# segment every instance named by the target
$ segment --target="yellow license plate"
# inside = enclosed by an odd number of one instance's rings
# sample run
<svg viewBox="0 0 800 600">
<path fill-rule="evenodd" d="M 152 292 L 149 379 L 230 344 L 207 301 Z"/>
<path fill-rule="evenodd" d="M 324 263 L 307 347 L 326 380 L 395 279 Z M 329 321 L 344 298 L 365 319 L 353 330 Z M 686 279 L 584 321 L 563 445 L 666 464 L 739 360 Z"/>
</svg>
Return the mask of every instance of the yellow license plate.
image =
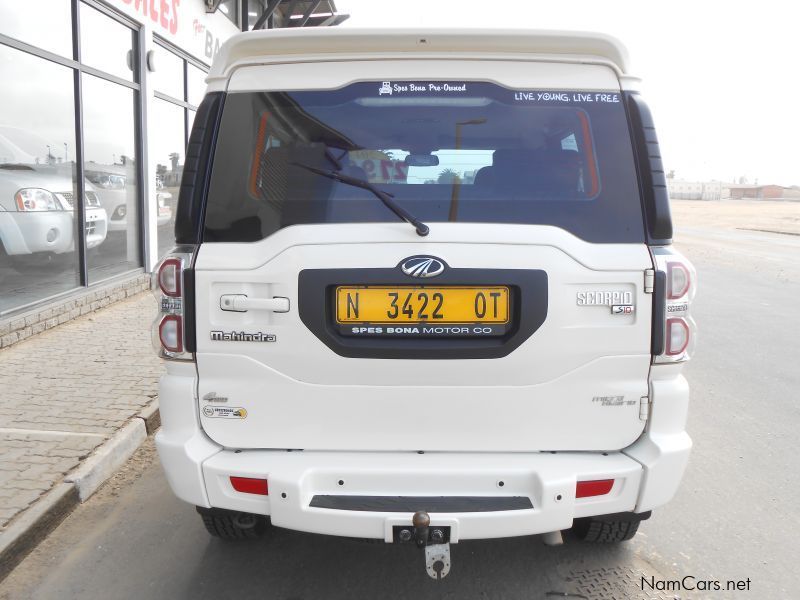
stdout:
<svg viewBox="0 0 800 600">
<path fill-rule="evenodd" d="M 509 288 L 502 286 L 449 287 L 371 286 L 341 286 L 336 288 L 336 319 L 339 324 L 363 323 L 378 324 L 404 323 L 481 324 L 503 324 L 509 322 Z"/>
</svg>

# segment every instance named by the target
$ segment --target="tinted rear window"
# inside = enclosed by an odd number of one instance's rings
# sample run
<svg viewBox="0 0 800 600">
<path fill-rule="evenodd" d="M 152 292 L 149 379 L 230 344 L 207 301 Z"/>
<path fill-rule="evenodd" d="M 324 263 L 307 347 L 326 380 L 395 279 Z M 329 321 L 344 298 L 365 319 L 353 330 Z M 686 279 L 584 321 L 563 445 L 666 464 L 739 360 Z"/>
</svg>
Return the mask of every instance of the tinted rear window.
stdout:
<svg viewBox="0 0 800 600">
<path fill-rule="evenodd" d="M 447 221 L 554 225 L 592 242 L 643 242 L 644 234 L 634 163 L 622 97 L 619 93 L 511 89 L 485 82 L 420 81 L 416 82 L 360 82 L 338 90 L 234 93 L 227 95 L 216 147 L 206 213 L 204 241 L 259 241 L 287 225 L 320 223 L 395 222 L 399 219 L 369 191 L 310 172 L 309 167 L 365 180 L 393 195 L 397 203 L 427 224 Z"/>
</svg>

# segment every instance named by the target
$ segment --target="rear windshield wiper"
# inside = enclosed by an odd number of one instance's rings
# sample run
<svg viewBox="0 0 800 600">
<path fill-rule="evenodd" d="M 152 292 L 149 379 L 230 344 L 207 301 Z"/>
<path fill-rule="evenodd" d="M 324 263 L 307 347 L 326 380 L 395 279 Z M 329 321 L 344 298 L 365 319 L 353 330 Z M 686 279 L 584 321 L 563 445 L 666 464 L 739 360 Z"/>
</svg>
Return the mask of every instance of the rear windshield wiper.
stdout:
<svg viewBox="0 0 800 600">
<path fill-rule="evenodd" d="M 403 220 L 414 226 L 416 231 L 419 236 L 427 236 L 430 228 L 408 212 L 398 204 L 389 193 L 379 189 L 373 184 L 366 180 L 346 175 L 336 171 L 328 171 L 300 163 L 295 162 L 291 164 L 317 174 L 340 182 L 349 185 L 367 190 L 371 192 L 384 203 L 383 204 Z M 331 156 L 332 162 L 338 162 Z"/>
</svg>

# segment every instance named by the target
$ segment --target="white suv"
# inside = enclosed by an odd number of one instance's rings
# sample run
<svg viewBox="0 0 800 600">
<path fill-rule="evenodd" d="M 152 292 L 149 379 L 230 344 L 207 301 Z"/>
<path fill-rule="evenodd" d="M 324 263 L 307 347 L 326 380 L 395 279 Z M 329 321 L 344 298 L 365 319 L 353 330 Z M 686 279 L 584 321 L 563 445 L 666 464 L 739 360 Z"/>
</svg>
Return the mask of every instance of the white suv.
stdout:
<svg viewBox="0 0 800 600">
<path fill-rule="evenodd" d="M 443 578 L 450 569 L 449 544 L 468 539 L 544 534 L 546 542 L 557 543 L 563 529 L 584 540 L 614 542 L 631 539 L 642 519 L 675 495 L 692 445 L 684 429 L 689 395 L 682 369 L 696 337 L 690 309 L 695 289 L 694 269 L 671 245 L 672 228 L 664 176 L 650 113 L 637 92 L 623 46 L 604 35 L 530 31 L 295 30 L 248 32 L 227 41 L 216 58 L 190 140 L 176 217 L 177 248 L 157 266 L 153 285 L 162 309 L 154 325 L 154 341 L 168 368 L 160 384 L 162 428 L 155 439 L 168 480 L 177 496 L 197 506 L 211 535 L 230 538 L 260 536 L 269 524 L 308 532 L 382 540 L 424 547 L 428 574 Z"/>
</svg>

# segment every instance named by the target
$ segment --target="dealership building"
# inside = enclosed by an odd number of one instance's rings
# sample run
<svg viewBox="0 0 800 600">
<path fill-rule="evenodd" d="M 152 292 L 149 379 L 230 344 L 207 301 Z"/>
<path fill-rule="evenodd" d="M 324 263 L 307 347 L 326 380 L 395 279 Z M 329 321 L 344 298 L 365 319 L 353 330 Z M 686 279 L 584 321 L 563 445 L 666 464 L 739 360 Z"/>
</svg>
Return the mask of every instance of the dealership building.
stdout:
<svg viewBox="0 0 800 600">
<path fill-rule="evenodd" d="M 204 90 L 204 78 L 220 45 L 236 32 L 262 28 L 336 26 L 348 17 L 338 13 L 333 0 L 50 0 L 46 2 L 3 0 L 0 4 L 0 144 L 0 347 L 5 347 L 31 335 L 146 288 L 149 270 L 174 243 L 174 217 L 188 135 Z"/>
</svg>

